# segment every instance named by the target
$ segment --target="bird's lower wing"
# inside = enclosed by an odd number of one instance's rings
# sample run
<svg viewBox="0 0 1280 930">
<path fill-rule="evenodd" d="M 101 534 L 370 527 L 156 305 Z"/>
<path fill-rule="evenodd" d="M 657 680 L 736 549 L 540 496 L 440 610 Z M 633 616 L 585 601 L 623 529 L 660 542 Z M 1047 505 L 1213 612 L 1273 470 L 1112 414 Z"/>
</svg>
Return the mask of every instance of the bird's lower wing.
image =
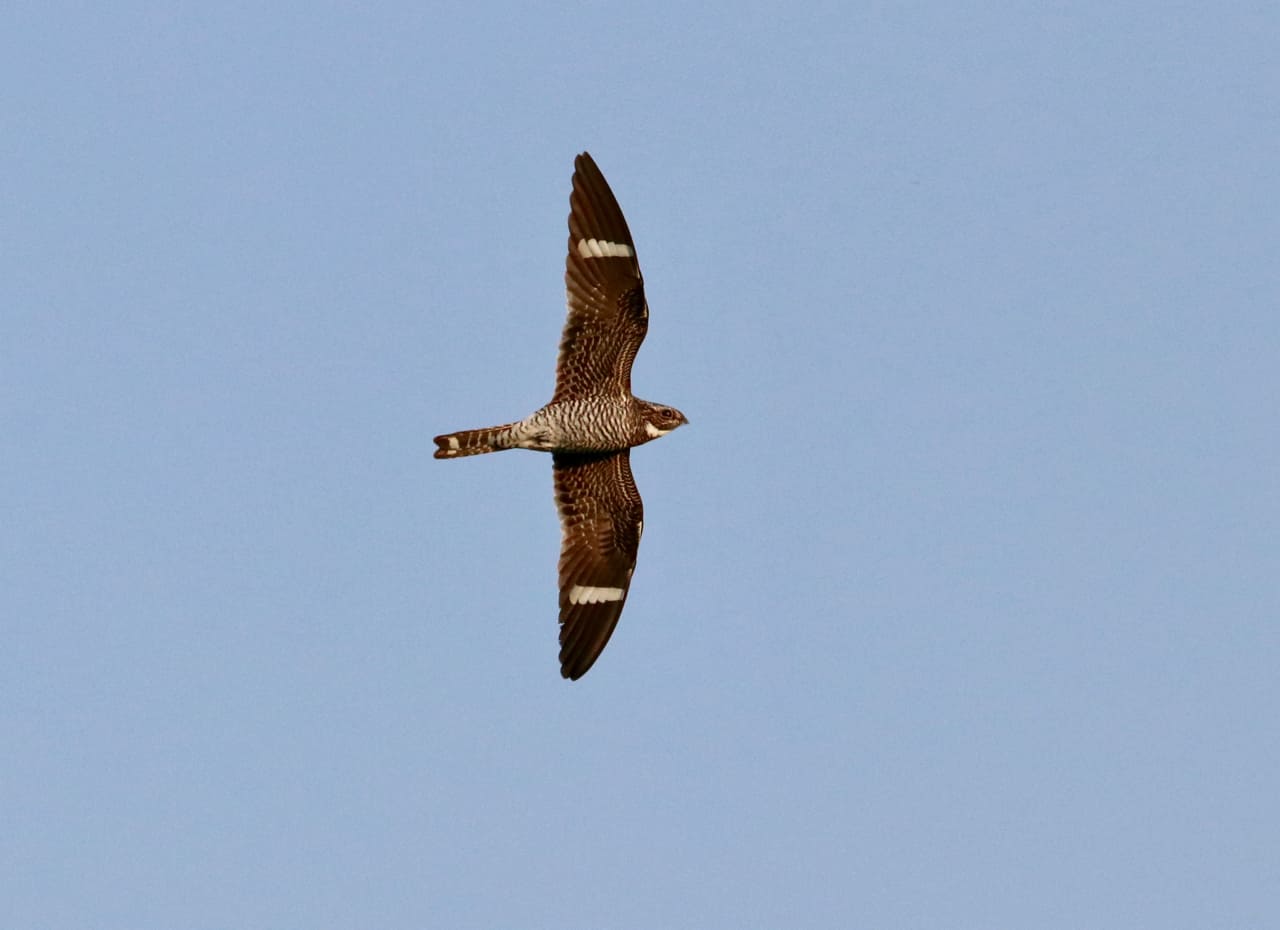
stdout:
<svg viewBox="0 0 1280 930">
<path fill-rule="evenodd" d="M 562 527 L 562 548 L 559 562 L 561 670 L 563 677 L 576 680 L 587 672 L 606 645 L 617 624 L 628 593 L 643 527 L 643 506 L 630 469 L 629 450 L 600 454 L 555 454 L 554 459 L 555 494 Z"/>
</svg>

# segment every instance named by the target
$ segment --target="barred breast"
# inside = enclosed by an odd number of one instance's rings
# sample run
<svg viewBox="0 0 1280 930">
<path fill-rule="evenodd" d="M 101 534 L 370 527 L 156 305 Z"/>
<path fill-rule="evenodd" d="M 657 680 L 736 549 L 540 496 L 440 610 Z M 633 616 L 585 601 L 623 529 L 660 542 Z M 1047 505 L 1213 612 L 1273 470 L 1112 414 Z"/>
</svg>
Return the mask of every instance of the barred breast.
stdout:
<svg viewBox="0 0 1280 930">
<path fill-rule="evenodd" d="M 512 427 L 511 444 L 522 448 L 561 452 L 600 452 L 624 449 L 634 444 L 635 421 L 632 398 L 597 396 L 550 403 Z"/>
</svg>

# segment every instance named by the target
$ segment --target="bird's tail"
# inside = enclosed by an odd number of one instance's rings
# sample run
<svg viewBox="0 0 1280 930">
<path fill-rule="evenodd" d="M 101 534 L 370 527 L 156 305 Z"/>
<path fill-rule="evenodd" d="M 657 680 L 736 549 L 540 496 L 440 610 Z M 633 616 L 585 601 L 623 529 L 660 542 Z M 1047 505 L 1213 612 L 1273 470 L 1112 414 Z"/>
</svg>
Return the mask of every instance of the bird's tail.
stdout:
<svg viewBox="0 0 1280 930">
<path fill-rule="evenodd" d="M 479 429 L 462 431 L 433 437 L 438 447 L 434 453 L 434 457 L 440 459 L 461 457 L 498 451 L 511 447 L 504 441 L 514 424 L 510 424 Z"/>
</svg>

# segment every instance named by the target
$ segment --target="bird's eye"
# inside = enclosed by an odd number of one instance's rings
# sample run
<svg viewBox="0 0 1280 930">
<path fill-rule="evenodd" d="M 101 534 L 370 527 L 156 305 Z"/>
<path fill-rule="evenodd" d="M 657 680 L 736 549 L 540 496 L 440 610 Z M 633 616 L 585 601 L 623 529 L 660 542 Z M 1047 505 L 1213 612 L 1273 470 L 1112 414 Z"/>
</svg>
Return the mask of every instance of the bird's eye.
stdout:
<svg viewBox="0 0 1280 930">
<path fill-rule="evenodd" d="M 660 412 L 663 417 L 667 419 L 674 419 L 675 415 L 673 410 L 670 408 L 663 408 Z"/>
</svg>

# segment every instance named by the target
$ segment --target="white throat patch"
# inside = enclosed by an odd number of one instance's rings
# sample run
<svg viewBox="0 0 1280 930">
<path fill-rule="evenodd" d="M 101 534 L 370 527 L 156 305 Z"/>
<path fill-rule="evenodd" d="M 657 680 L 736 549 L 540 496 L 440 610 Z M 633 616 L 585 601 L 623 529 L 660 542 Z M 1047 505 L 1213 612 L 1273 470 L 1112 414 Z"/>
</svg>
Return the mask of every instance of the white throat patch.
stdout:
<svg viewBox="0 0 1280 930">
<path fill-rule="evenodd" d="M 655 439 L 667 434 L 670 430 L 661 429 L 646 421 L 644 425 L 645 432 L 651 439 Z"/>
</svg>

